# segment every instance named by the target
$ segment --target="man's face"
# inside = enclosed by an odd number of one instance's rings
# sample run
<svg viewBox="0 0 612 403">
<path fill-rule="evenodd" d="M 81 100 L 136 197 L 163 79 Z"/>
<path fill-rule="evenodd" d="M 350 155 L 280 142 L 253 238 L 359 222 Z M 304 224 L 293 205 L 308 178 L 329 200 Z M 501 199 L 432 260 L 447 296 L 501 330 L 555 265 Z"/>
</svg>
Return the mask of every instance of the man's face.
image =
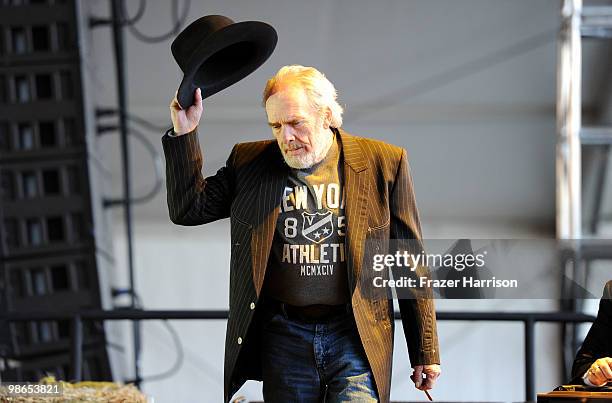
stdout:
<svg viewBox="0 0 612 403">
<path fill-rule="evenodd" d="M 333 138 L 326 119 L 310 104 L 306 94 L 303 89 L 297 86 L 285 86 L 267 99 L 266 104 L 266 110 L 269 124 L 278 143 L 279 147 L 286 162 L 292 168 L 301 169 L 310 167 L 323 159 Z"/>
</svg>

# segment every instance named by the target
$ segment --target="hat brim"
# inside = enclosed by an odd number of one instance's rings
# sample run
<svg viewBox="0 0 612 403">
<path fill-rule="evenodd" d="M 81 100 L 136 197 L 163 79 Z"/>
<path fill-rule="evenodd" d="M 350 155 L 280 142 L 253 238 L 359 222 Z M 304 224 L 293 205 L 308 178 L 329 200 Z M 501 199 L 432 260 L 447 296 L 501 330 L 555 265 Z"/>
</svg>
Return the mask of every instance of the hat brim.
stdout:
<svg viewBox="0 0 612 403">
<path fill-rule="evenodd" d="M 194 102 L 194 93 L 196 88 L 201 88 L 202 98 L 206 98 L 236 83 L 251 73 L 264 63 L 271 55 L 277 43 L 277 34 L 273 27 L 265 23 L 257 21 L 246 21 L 233 24 L 216 31 L 208 37 L 194 51 L 187 64 L 184 72 L 184 76 L 178 90 L 177 99 L 182 109 L 189 108 Z"/>
</svg>

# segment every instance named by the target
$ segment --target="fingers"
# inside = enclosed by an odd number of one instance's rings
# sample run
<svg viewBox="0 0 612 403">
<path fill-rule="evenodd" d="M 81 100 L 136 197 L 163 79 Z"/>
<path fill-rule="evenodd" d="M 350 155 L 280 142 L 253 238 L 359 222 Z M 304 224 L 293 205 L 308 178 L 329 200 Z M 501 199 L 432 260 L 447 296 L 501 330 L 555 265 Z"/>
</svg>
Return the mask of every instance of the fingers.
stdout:
<svg viewBox="0 0 612 403">
<path fill-rule="evenodd" d="M 195 89 L 194 98 L 194 104 L 188 108 L 191 110 L 187 113 L 191 114 L 195 114 L 196 115 L 198 120 L 203 108 L 202 97 L 200 88 Z"/>
<path fill-rule="evenodd" d="M 607 357 L 605 358 L 599 359 L 594 362 L 599 366 L 599 370 L 603 376 L 606 380 L 607 382 L 612 381 L 612 359 L 611 359 Z"/>
<path fill-rule="evenodd" d="M 590 383 L 596 386 L 602 386 L 607 382 L 605 378 L 601 372 L 598 366 L 592 366 L 589 370 L 588 375 L 588 379 Z"/>
<path fill-rule="evenodd" d="M 195 97 L 194 95 L 195 101 L 195 105 L 199 108 L 203 107 L 202 106 L 202 98 L 201 89 L 199 88 L 197 88 L 195 92 Z"/>
<path fill-rule="evenodd" d="M 422 390 L 428 390 L 432 389 L 436 381 L 440 374 L 439 366 L 435 365 L 439 368 L 438 369 L 434 368 L 434 366 L 425 366 L 424 370 L 425 376 L 425 378 L 422 384 L 421 389 Z"/>
<path fill-rule="evenodd" d="M 179 103 L 177 98 L 178 92 L 178 90 L 177 90 L 169 106 L 171 110 L 175 110 L 177 111 L 182 109 Z"/>
<path fill-rule="evenodd" d="M 416 389 L 420 389 L 422 382 L 423 365 L 418 365 L 413 368 L 413 371 L 414 369 L 412 376 L 411 374 L 411 378 L 415 384 Z"/>
<path fill-rule="evenodd" d="M 194 93 L 194 104 L 190 106 L 186 112 L 186 116 L 192 126 L 198 126 L 203 110 L 203 104 L 202 100 L 201 89 L 197 88 Z"/>
<path fill-rule="evenodd" d="M 588 371 L 588 378 L 591 383 L 598 386 L 603 386 L 608 382 L 612 382 L 612 358 L 606 357 L 597 360 L 592 364 Z"/>
<path fill-rule="evenodd" d="M 421 385 L 420 390 L 430 390 L 432 389 L 435 382 L 434 380 L 433 380 L 429 377 L 425 377 Z"/>
<path fill-rule="evenodd" d="M 197 87 L 194 93 L 194 104 L 189 108 L 195 107 L 197 111 L 198 110 L 202 110 L 203 107 L 202 102 L 202 98 L 201 89 Z M 178 101 L 177 97 L 178 93 L 178 90 L 177 90 L 169 106 L 171 110 L 178 111 L 183 109 L 179 102 Z"/>
<path fill-rule="evenodd" d="M 414 371 L 411 378 L 415 384 L 416 388 L 423 391 L 432 389 L 437 379 L 440 375 L 441 371 L 440 365 L 434 364 L 429 365 L 421 365 L 413 367 Z M 423 379 L 423 375 L 425 376 Z"/>
</svg>

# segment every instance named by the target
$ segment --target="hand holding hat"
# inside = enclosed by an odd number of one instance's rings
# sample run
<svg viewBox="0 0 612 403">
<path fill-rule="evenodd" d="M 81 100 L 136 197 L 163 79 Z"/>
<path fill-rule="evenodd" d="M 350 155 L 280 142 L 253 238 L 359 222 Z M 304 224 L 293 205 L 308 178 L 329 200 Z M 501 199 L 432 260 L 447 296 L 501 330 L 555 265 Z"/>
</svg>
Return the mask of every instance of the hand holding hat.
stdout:
<svg viewBox="0 0 612 403">
<path fill-rule="evenodd" d="M 176 94 L 170 104 L 171 117 L 173 125 L 173 130 L 176 135 L 182 135 L 193 131 L 198 125 L 202 114 L 203 108 L 201 89 L 197 88 L 194 95 L 195 103 L 186 109 L 182 109 L 178 102 Z"/>
<path fill-rule="evenodd" d="M 209 15 L 200 18 L 190 24 L 176 37 L 171 46 L 172 53 L 184 74 L 176 96 L 177 105 L 183 109 L 187 109 L 194 104 L 195 90 L 201 88 L 201 98 L 204 99 L 228 87 L 250 74 L 265 62 L 273 52 L 277 42 L 277 34 L 273 27 L 265 23 L 257 21 L 248 21 L 236 23 L 228 17 L 217 15 Z"/>
</svg>

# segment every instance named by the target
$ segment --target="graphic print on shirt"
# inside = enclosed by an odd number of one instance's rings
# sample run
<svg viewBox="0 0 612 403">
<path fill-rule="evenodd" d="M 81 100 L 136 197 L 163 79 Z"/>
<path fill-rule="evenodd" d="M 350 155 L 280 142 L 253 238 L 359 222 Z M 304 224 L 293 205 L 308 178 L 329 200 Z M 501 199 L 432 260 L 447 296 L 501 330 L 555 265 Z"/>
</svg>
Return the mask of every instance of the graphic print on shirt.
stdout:
<svg viewBox="0 0 612 403">
<path fill-rule="evenodd" d="M 345 225 L 343 193 L 339 184 L 334 182 L 308 185 L 285 186 L 280 210 L 278 231 L 283 239 L 281 266 L 286 270 L 298 270 L 300 276 L 331 276 L 336 272 L 339 264 L 344 264 L 345 259 L 344 252 Z"/>
<path fill-rule="evenodd" d="M 331 236 L 333 231 L 333 219 L 331 210 L 326 213 L 313 213 L 302 212 L 303 221 L 302 230 L 302 235 L 309 240 L 316 243 L 319 243 Z"/>
</svg>

